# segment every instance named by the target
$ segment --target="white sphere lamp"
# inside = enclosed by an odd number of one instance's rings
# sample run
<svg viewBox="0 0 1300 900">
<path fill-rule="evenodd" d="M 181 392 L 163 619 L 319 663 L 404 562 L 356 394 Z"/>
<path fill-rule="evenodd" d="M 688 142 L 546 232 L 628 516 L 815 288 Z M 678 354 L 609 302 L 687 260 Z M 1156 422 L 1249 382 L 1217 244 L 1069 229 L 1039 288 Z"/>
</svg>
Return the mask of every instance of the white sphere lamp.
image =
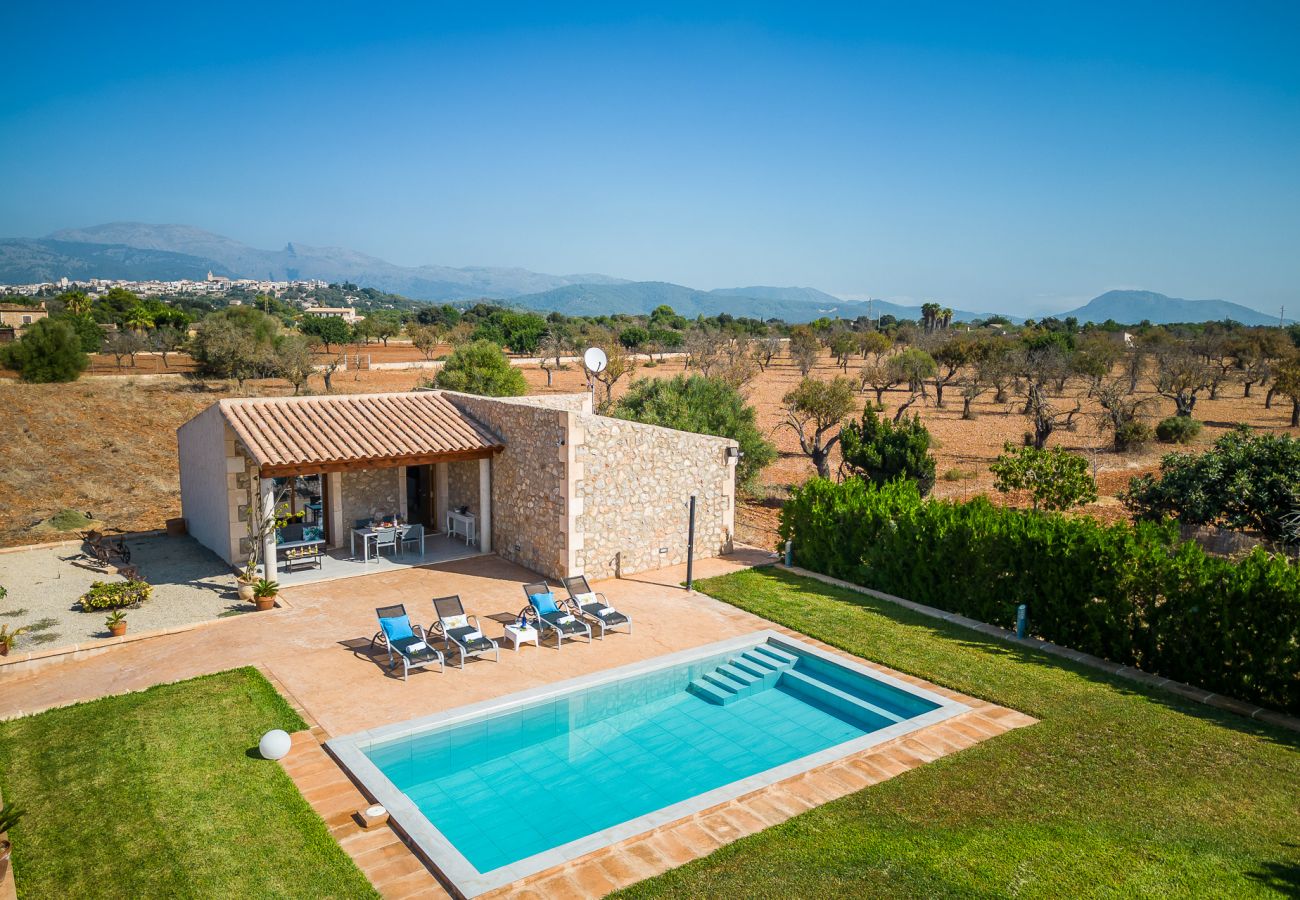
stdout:
<svg viewBox="0 0 1300 900">
<path fill-rule="evenodd" d="M 265 734 L 259 742 L 258 748 L 262 757 L 269 760 L 279 760 L 287 755 L 291 747 L 291 739 L 288 733 L 280 729 L 273 729 Z"/>
</svg>

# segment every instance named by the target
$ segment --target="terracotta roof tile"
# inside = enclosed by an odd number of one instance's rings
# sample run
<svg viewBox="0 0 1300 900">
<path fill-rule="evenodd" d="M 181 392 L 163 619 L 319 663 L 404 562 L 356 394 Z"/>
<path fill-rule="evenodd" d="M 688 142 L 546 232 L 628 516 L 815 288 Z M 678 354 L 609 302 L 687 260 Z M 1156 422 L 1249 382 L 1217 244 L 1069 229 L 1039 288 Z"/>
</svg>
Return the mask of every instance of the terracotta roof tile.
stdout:
<svg viewBox="0 0 1300 900">
<path fill-rule="evenodd" d="M 403 459 L 499 450 L 504 446 L 500 439 L 436 392 L 424 392 L 280 398 L 226 399 L 217 404 L 245 450 L 259 467 L 331 465 L 353 462 L 384 461 L 393 464 Z"/>
</svg>

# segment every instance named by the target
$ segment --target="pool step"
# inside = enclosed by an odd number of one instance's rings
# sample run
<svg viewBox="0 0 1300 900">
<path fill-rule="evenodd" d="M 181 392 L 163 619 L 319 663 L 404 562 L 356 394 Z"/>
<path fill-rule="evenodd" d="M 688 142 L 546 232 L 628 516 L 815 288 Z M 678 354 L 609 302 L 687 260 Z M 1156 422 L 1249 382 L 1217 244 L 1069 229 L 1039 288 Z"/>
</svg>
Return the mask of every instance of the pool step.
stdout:
<svg viewBox="0 0 1300 900">
<path fill-rule="evenodd" d="M 864 723 L 872 730 L 903 721 L 901 716 L 861 698 L 849 694 L 823 682 L 798 672 L 788 671 L 784 683 L 787 689 L 814 699 L 846 714 L 851 718 Z"/>
<path fill-rule="evenodd" d="M 796 661 L 795 657 L 764 644 L 746 651 L 692 682 L 688 687 L 688 691 L 709 702 L 720 705 L 726 705 L 744 697 L 775 686 L 783 673 L 793 667 Z"/>
</svg>

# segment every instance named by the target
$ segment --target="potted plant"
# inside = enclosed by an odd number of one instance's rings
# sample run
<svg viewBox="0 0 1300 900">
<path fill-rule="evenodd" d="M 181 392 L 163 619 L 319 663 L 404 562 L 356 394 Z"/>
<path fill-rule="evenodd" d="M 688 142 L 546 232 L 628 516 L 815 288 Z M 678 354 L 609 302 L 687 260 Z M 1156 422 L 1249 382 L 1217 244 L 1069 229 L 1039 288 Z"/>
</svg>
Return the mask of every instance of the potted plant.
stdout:
<svg viewBox="0 0 1300 900">
<path fill-rule="evenodd" d="M 258 611 L 266 611 L 273 608 L 278 594 L 279 586 L 277 582 L 262 578 L 253 585 L 254 602 Z"/>
<path fill-rule="evenodd" d="M 113 637 L 121 637 L 125 635 L 127 628 L 126 615 L 119 609 L 114 611 L 105 619 L 105 624 L 110 633 Z"/>
<path fill-rule="evenodd" d="M 238 574 L 237 579 L 239 599 L 243 602 L 253 603 L 255 594 L 255 586 L 258 580 L 255 562 L 251 558 L 249 565 Z"/>
<path fill-rule="evenodd" d="M 6 805 L 0 808 L 0 835 L 5 834 L 15 827 L 19 820 L 24 815 L 24 810 L 13 805 Z M 8 869 L 12 846 L 9 840 L 0 840 L 0 883 L 4 880 Z"/>
<path fill-rule="evenodd" d="M 7 656 L 15 644 L 18 637 L 30 629 L 26 627 L 20 627 L 10 631 L 7 625 L 0 624 L 0 657 Z"/>
</svg>

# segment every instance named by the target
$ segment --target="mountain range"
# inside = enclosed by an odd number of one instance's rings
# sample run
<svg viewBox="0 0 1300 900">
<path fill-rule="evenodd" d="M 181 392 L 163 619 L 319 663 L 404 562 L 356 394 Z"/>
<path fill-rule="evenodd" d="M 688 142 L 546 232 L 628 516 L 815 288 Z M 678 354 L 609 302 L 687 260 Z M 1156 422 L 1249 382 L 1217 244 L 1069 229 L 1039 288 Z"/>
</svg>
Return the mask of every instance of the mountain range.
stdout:
<svg viewBox="0 0 1300 900">
<path fill-rule="evenodd" d="M 1170 297 L 1156 292 L 1141 290 L 1110 290 L 1096 297 L 1082 307 L 1055 315 L 1061 319 L 1072 316 L 1083 322 L 1101 323 L 1110 320 L 1133 325 L 1144 321 L 1159 324 L 1231 320 L 1250 326 L 1279 325 L 1279 317 L 1265 314 L 1237 303 L 1221 300 L 1191 300 Z"/>
<path fill-rule="evenodd" d="M 0 239 L 0 285 L 97 277 L 132 280 L 202 279 L 209 271 L 221 276 L 276 280 L 319 279 L 331 282 L 346 281 L 426 301 L 500 299 L 525 308 L 576 315 L 596 315 L 619 312 L 644 314 L 665 303 L 685 317 L 725 314 L 799 322 L 825 317 L 894 316 L 901 319 L 920 319 L 920 306 L 844 299 L 810 287 L 746 286 L 705 291 L 666 282 L 631 281 L 597 273 L 551 275 L 518 268 L 423 266 L 402 266 L 349 249 L 288 243 L 281 250 L 264 250 L 191 226 L 117 222 L 83 228 L 58 230 L 42 238 Z M 1221 300 L 1185 300 L 1147 291 L 1108 291 L 1080 308 L 1057 314 L 1095 322 L 1105 321 L 1169 323 L 1232 319 L 1250 325 L 1276 324 L 1277 319 L 1244 306 Z M 964 322 L 994 314 L 954 310 L 954 321 Z M 1015 323 L 1024 319 L 1004 316 Z"/>
</svg>

